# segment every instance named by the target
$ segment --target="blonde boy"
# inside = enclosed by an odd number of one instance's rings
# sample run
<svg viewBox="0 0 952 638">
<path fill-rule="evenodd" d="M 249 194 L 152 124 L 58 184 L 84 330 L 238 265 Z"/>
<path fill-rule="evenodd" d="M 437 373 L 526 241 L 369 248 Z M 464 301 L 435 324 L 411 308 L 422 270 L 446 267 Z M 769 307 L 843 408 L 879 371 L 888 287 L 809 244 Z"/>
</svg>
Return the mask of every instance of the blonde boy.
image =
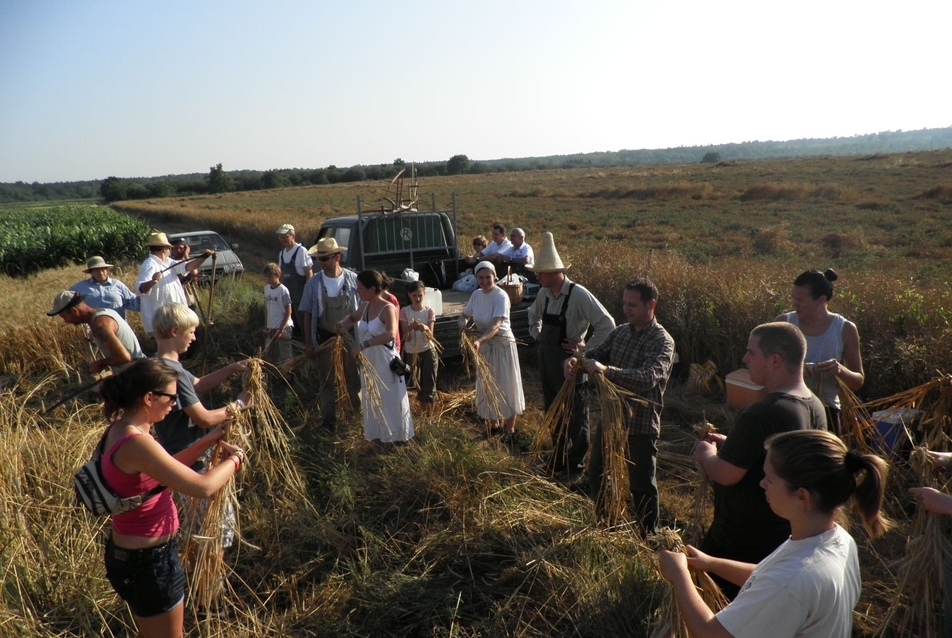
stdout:
<svg viewBox="0 0 952 638">
<path fill-rule="evenodd" d="M 281 283 L 282 272 L 280 266 L 276 263 L 268 263 L 264 268 L 263 273 L 266 283 L 263 289 L 265 304 L 265 317 L 266 325 L 264 330 L 265 344 L 264 357 L 272 363 L 279 364 L 291 358 L 291 341 L 293 326 L 291 297 L 288 288 Z"/>
</svg>

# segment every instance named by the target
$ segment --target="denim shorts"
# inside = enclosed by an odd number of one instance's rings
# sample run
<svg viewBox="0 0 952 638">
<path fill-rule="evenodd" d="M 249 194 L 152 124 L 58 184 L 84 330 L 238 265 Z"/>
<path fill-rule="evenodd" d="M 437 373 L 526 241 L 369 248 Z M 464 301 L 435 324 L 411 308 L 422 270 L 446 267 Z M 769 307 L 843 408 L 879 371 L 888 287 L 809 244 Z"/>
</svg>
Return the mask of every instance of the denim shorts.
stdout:
<svg viewBox="0 0 952 638">
<path fill-rule="evenodd" d="M 146 618 L 167 613 L 183 601 L 185 593 L 185 575 L 178 556 L 178 544 L 175 537 L 165 544 L 150 548 L 134 550 L 117 547 L 110 538 L 107 542 L 105 550 L 105 564 L 107 577 L 116 592 L 129 606 L 134 616 Z"/>
</svg>

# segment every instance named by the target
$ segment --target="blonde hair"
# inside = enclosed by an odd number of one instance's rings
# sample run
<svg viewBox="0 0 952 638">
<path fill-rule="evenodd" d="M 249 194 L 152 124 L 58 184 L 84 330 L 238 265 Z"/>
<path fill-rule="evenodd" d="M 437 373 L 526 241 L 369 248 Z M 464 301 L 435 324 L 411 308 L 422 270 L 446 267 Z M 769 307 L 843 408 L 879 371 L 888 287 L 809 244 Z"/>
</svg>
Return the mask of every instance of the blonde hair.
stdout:
<svg viewBox="0 0 952 638">
<path fill-rule="evenodd" d="M 264 276 L 276 276 L 280 277 L 282 273 L 279 264 L 272 262 L 268 262 L 264 267 L 262 272 Z"/>
<path fill-rule="evenodd" d="M 197 327 L 200 320 L 195 312 L 183 304 L 179 303 L 169 303 L 158 307 L 153 316 L 153 330 L 157 339 L 171 339 L 173 329 L 184 330 Z"/>
</svg>

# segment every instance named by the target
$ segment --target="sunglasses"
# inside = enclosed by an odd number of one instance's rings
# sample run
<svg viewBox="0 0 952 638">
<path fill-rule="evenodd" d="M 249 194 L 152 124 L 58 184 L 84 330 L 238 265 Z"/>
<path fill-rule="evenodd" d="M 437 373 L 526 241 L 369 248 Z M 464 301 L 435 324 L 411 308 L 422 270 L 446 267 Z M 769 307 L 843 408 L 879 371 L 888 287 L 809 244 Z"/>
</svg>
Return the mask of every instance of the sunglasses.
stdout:
<svg viewBox="0 0 952 638">
<path fill-rule="evenodd" d="M 337 255 L 328 255 L 326 256 L 322 256 L 318 257 L 318 261 L 325 262 L 331 259 Z"/>
<path fill-rule="evenodd" d="M 151 393 L 156 396 L 159 396 L 167 398 L 173 401 L 177 400 L 177 395 L 173 394 L 156 391 L 152 391 Z"/>
</svg>

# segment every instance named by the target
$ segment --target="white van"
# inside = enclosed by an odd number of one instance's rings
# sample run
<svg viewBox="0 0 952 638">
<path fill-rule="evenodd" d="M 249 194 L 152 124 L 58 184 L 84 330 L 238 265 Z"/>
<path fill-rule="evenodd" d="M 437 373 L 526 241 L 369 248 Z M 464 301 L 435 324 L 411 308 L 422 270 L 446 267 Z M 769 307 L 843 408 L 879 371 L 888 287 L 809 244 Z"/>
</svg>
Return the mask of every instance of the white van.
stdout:
<svg viewBox="0 0 952 638">
<path fill-rule="evenodd" d="M 207 249 L 213 249 L 216 253 L 214 264 L 217 280 L 226 275 L 238 277 L 244 272 L 244 268 L 240 260 L 234 251 L 238 248 L 237 244 L 229 245 L 217 232 L 207 230 L 179 233 L 169 235 L 169 241 L 180 238 L 184 239 L 190 248 L 190 255 L 194 257 Z M 201 282 L 210 282 L 213 264 L 212 258 L 207 258 L 198 269 Z"/>
</svg>

